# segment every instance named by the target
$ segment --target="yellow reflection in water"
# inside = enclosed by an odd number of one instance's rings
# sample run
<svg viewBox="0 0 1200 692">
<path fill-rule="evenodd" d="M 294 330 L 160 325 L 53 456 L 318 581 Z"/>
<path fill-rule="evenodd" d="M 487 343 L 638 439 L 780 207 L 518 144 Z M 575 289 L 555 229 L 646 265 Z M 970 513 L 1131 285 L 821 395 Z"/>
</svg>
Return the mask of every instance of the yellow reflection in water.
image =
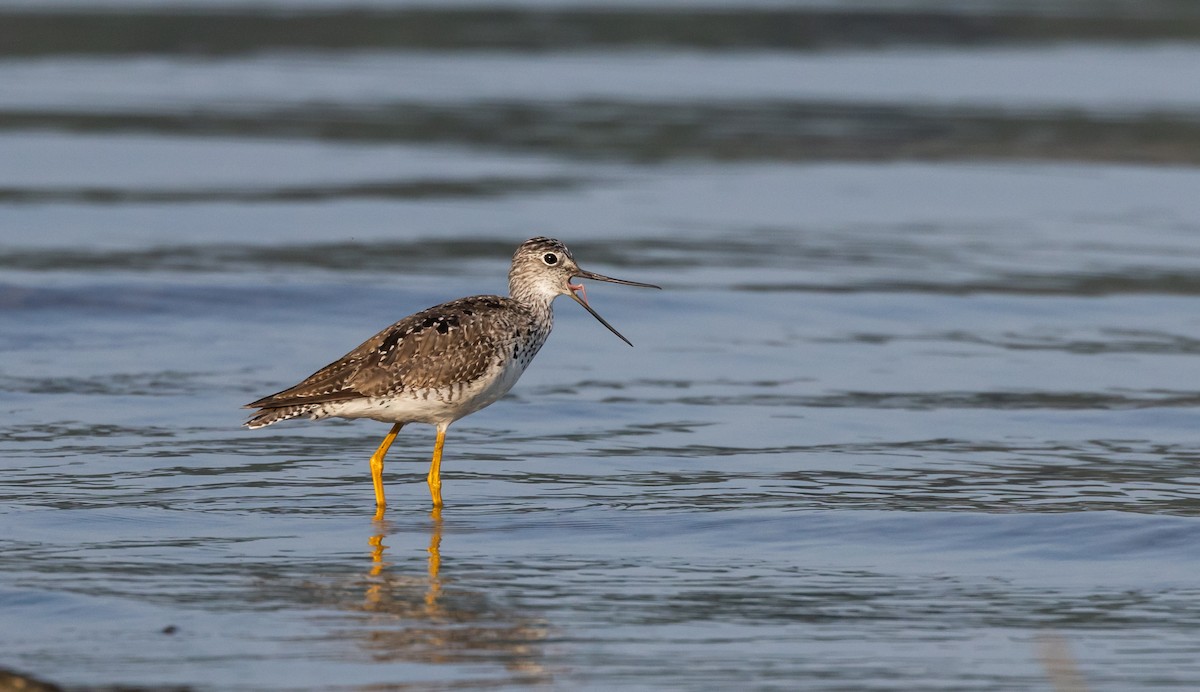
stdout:
<svg viewBox="0 0 1200 692">
<path fill-rule="evenodd" d="M 373 523 L 373 533 L 368 540 L 371 558 L 362 607 L 372 618 L 362 635 L 361 645 L 378 661 L 418 661 L 428 663 L 478 663 L 489 660 L 501 664 L 522 683 L 544 683 L 552 679 L 542 662 L 544 655 L 542 643 L 550 630 L 543 620 L 521 611 L 496 605 L 487 592 L 464 588 L 452 582 L 444 583 L 442 545 L 444 527 L 441 508 L 435 508 L 430 514 L 426 575 L 422 579 L 404 571 L 404 565 L 388 561 L 387 537 L 398 535 L 394 523 L 378 518 Z"/>
<path fill-rule="evenodd" d="M 426 593 L 425 602 L 431 614 L 436 607 L 441 588 L 439 576 L 441 561 L 440 548 L 442 533 L 442 524 L 441 507 L 434 507 L 431 513 L 433 523 L 428 550 L 428 569 L 429 587 Z"/>
</svg>

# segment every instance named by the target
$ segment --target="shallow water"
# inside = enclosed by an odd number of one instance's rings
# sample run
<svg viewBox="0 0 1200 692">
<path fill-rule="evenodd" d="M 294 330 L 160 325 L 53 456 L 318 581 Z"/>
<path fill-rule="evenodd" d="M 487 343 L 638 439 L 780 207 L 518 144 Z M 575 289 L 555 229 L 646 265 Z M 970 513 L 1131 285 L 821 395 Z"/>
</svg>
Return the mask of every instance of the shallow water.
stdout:
<svg viewBox="0 0 1200 692">
<path fill-rule="evenodd" d="M 474 10 L 408 14 L 403 3 L 370 3 L 377 15 L 277 14 L 268 4 L 126 5 L 125 35 L 70 39 L 96 7 L 33 15 L 21 2 L 2 5 L 0 25 L 49 28 L 41 42 L 0 43 L 0 666 L 73 688 L 304 689 L 614 689 L 1191 689 L 1200 684 L 1197 407 L 1193 361 L 1200 352 L 1200 183 L 1196 86 L 1180 77 L 1198 50 L 1193 16 L 1173 3 L 1110 4 L 1094 13 L 1064 2 L 1042 17 L 1021 3 L 917 4 L 854 17 L 813 5 L 772 17 L 706 22 L 677 2 L 654 14 L 591 12 L 564 0 L 482 17 Z M 443 472 L 446 510 L 431 517 L 424 481 L 434 431 L 407 427 L 387 459 L 388 516 L 376 522 L 366 459 L 387 428 L 374 422 L 288 423 L 244 431 L 241 404 L 293 383 L 397 318 L 454 296 L 500 291 L 515 244 L 536 233 L 562 237 L 585 268 L 665 286 L 661 293 L 597 284 L 591 302 L 637 346 L 631 350 L 564 300 L 553 336 L 511 395 L 450 429 Z M 804 19 L 825 28 L 801 40 L 763 28 Z M 199 6 L 222 9 L 189 40 L 179 30 Z M 365 32 L 419 18 L 426 33 Z"/>
</svg>

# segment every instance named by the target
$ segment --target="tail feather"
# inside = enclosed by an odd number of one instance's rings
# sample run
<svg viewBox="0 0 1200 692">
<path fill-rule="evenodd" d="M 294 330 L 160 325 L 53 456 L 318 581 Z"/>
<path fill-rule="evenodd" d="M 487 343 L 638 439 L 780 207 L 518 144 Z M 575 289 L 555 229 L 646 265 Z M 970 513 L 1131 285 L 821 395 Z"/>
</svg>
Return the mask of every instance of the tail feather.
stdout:
<svg viewBox="0 0 1200 692">
<path fill-rule="evenodd" d="M 263 408 L 253 414 L 244 425 L 251 430 L 267 426 L 277 422 L 302 416 L 321 408 L 320 404 L 311 404 L 301 404 Z"/>
</svg>

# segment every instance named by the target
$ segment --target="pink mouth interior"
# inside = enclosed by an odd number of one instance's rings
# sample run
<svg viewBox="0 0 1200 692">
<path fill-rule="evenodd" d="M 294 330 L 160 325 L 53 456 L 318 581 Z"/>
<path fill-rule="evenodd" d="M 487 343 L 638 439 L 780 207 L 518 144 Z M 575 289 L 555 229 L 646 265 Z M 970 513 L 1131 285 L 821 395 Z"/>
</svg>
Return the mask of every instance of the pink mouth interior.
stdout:
<svg viewBox="0 0 1200 692">
<path fill-rule="evenodd" d="M 577 292 L 578 296 L 584 304 L 588 304 L 585 287 L 583 284 L 572 284 L 568 282 L 568 288 L 573 292 Z"/>
</svg>

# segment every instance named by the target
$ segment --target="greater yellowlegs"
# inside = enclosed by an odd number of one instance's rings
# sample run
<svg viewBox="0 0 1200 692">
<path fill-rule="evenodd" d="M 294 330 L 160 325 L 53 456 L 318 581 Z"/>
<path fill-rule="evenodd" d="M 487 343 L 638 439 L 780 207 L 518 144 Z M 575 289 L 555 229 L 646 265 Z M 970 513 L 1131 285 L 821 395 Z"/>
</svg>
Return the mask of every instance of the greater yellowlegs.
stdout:
<svg viewBox="0 0 1200 692">
<path fill-rule="evenodd" d="M 305 415 L 314 420 L 329 417 L 366 418 L 394 424 L 370 459 L 378 514 L 386 507 L 382 476 L 384 457 L 401 427 L 408 422 L 436 425 L 436 441 L 427 480 L 434 507 L 442 506 L 440 468 L 445 432 L 451 423 L 495 402 L 511 389 L 544 343 L 553 327 L 552 301 L 559 295 L 568 295 L 623 341 L 633 345 L 589 306 L 583 285 L 570 283 L 576 277 L 640 287 L 661 288 L 650 284 L 616 279 L 580 269 L 567 247 L 556 239 L 536 237 L 523 242 L 514 254 L 509 275 L 509 297 L 486 295 L 459 299 L 413 314 L 384 329 L 341 358 L 324 367 L 296 385 L 248 404 L 246 408 L 258 409 L 245 425 L 252 429 Z"/>
</svg>

